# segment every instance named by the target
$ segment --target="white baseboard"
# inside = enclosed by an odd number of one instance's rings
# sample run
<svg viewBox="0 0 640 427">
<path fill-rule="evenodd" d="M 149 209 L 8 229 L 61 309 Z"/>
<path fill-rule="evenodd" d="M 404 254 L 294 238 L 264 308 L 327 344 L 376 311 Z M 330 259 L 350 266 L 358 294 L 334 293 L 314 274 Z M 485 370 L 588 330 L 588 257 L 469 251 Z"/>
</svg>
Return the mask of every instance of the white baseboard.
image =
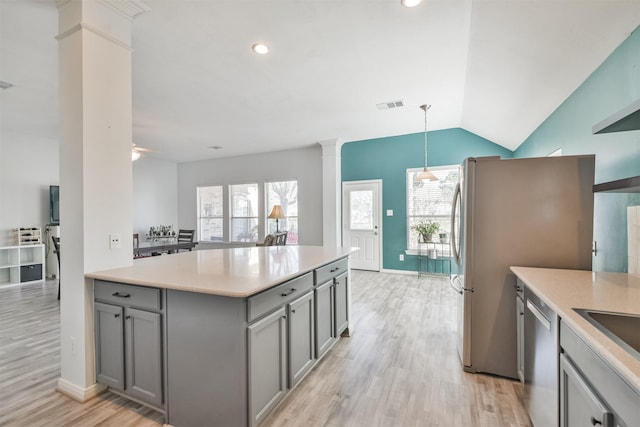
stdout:
<svg viewBox="0 0 640 427">
<path fill-rule="evenodd" d="M 83 388 L 60 377 L 57 384 L 56 391 L 66 395 L 82 403 L 85 402 L 102 393 L 106 390 L 106 386 L 97 383 L 86 388 Z"/>
<path fill-rule="evenodd" d="M 410 275 L 416 275 L 418 274 L 417 271 L 405 270 L 384 269 L 383 269 L 380 271 L 383 273 L 397 274 Z"/>
</svg>

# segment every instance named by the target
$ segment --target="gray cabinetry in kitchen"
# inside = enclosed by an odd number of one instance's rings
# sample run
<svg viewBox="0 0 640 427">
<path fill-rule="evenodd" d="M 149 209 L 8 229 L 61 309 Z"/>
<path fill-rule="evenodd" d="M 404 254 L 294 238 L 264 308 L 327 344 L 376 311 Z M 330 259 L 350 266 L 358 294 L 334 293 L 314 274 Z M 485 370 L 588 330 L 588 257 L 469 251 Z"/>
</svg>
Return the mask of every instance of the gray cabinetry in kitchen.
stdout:
<svg viewBox="0 0 640 427">
<path fill-rule="evenodd" d="M 624 380 L 581 339 L 573 331 L 566 323 L 561 322 L 560 331 L 560 340 L 562 351 L 560 373 L 560 426 L 567 427 L 593 425 L 624 427 L 640 426 L 640 392 L 630 387 L 628 383 Z"/>
<path fill-rule="evenodd" d="M 286 328 L 287 322 L 285 308 L 281 308 L 264 318 L 252 324 L 248 328 L 249 376 L 249 411 L 251 426 L 256 425 L 282 400 L 287 390 L 287 335 Z"/>
<path fill-rule="evenodd" d="M 258 425 L 287 393 L 288 388 L 293 387 L 315 363 L 313 335 L 314 315 L 313 292 L 313 275 L 308 273 L 249 298 L 248 303 L 248 349 L 249 406 L 250 426 Z"/>
<path fill-rule="evenodd" d="M 560 388 L 561 410 L 561 427 L 580 427 L 590 425 L 600 425 L 606 427 L 612 426 L 613 415 L 599 398 L 597 394 L 585 380 L 567 357 L 562 353 L 560 360 Z"/>
<path fill-rule="evenodd" d="M 95 292 L 96 380 L 105 385 L 128 396 L 145 402 L 162 410 L 164 402 L 163 383 L 164 376 L 163 353 L 163 336 L 161 294 L 159 289 L 96 281 Z"/>
<path fill-rule="evenodd" d="M 313 270 L 305 272 L 249 296 L 232 296 L 175 289 L 161 289 L 95 280 L 96 365 L 98 381 L 127 396 L 166 412 L 166 424 L 180 426 L 257 426 L 304 377 L 318 361 L 316 353 L 316 327 L 320 318 L 328 327 L 329 340 L 322 351 L 327 351 L 336 341 L 336 337 L 348 327 L 348 262 L 346 257 Z M 319 315 L 316 295 L 321 295 L 326 308 Z M 324 280 L 325 285 L 316 286 L 318 277 Z"/>
<path fill-rule="evenodd" d="M 288 383 L 290 388 L 297 384 L 311 368 L 315 362 L 314 341 L 314 325 L 315 321 L 314 310 L 314 293 L 311 291 L 305 295 L 288 304 Z"/>
<path fill-rule="evenodd" d="M 322 267 L 316 270 L 316 287 L 315 291 L 316 307 L 316 357 L 319 358 L 328 350 L 335 341 L 348 327 L 348 269 L 347 260 L 343 259 Z"/>
<path fill-rule="evenodd" d="M 333 314 L 334 304 L 334 285 L 332 279 L 315 288 L 316 319 L 316 332 L 315 336 L 316 346 L 316 357 L 321 357 L 331 346 L 335 339 Z"/>
</svg>

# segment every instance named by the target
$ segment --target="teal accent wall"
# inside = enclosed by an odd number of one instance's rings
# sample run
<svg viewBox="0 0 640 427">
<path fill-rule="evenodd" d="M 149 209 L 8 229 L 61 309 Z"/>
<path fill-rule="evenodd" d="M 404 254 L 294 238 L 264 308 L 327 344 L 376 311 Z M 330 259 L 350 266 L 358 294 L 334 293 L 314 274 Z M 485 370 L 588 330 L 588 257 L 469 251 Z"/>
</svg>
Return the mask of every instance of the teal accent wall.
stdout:
<svg viewBox="0 0 640 427">
<path fill-rule="evenodd" d="M 640 98 L 640 27 L 638 27 L 538 128 L 526 140 L 514 153 L 514 157 L 544 156 L 561 147 L 564 155 L 579 154 L 596 154 L 595 182 L 600 183 L 640 175 L 640 130 L 596 135 L 592 135 L 592 126 Z M 593 270 L 627 272 L 627 230 L 626 207 L 640 205 L 640 194 L 595 193 L 594 238 L 597 242 L 598 252 L 594 259 Z"/>
<path fill-rule="evenodd" d="M 415 256 L 405 256 L 405 261 L 399 261 L 399 257 L 407 248 L 406 169 L 424 167 L 424 132 L 397 136 L 350 142 L 343 144 L 341 153 L 342 161 L 342 181 L 351 181 L 377 179 L 382 179 L 382 219 L 383 269 L 417 271 L 417 260 Z M 513 158 L 513 152 L 463 129 L 455 128 L 428 132 L 428 158 L 429 166 L 459 165 L 466 157 L 499 156 L 506 158 Z M 395 212 L 391 217 L 384 215 L 389 208 Z"/>
</svg>

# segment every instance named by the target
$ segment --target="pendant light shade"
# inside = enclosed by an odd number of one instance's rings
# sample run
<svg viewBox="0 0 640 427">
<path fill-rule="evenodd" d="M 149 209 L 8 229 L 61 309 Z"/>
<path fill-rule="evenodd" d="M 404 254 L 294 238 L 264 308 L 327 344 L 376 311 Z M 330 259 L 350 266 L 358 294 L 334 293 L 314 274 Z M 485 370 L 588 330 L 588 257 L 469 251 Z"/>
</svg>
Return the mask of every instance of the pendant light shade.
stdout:
<svg viewBox="0 0 640 427">
<path fill-rule="evenodd" d="M 422 172 L 415 177 L 416 181 L 437 181 L 438 179 L 433 173 L 428 170 L 427 165 L 427 155 L 428 151 L 427 138 L 427 110 L 432 106 L 428 104 L 424 104 L 419 107 L 424 111 L 425 117 L 424 145 L 424 168 Z"/>
</svg>

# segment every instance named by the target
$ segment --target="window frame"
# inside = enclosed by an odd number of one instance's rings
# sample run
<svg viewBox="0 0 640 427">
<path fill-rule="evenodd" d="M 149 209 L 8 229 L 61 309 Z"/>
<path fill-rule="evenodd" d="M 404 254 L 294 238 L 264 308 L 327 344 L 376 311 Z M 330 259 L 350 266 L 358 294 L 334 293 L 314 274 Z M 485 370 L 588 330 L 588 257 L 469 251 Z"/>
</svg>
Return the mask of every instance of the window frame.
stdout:
<svg viewBox="0 0 640 427">
<path fill-rule="evenodd" d="M 285 215 L 285 219 L 280 221 L 287 221 L 295 219 L 295 236 L 288 235 L 287 240 L 288 243 L 297 244 L 299 241 L 299 190 L 299 180 L 294 178 L 292 179 L 269 180 L 264 182 L 264 198 L 265 212 L 264 225 L 265 235 L 270 234 L 269 221 L 268 217 L 273 207 L 270 203 L 269 198 L 269 185 L 276 183 L 295 182 L 296 184 L 296 199 L 297 215 Z M 289 232 L 293 230 L 285 230 Z"/>
<path fill-rule="evenodd" d="M 229 234 L 228 243 L 237 243 L 244 242 L 255 243 L 259 241 L 261 237 L 260 216 L 260 207 L 259 209 L 261 198 L 265 196 L 260 194 L 260 184 L 257 182 L 251 182 L 227 184 L 228 192 L 228 200 L 229 204 L 228 215 L 228 232 Z M 233 187 L 237 186 L 255 186 L 257 198 L 255 209 L 255 216 L 234 216 L 234 196 Z M 255 227 L 257 227 L 254 238 L 253 236 L 253 231 L 249 240 L 234 240 L 234 230 L 233 225 L 234 219 L 244 219 L 249 221 L 255 218 Z"/>
<path fill-rule="evenodd" d="M 197 226 L 196 228 L 197 232 L 196 236 L 198 242 L 224 242 L 225 218 L 225 202 L 224 193 L 225 189 L 223 184 L 214 184 L 212 185 L 199 185 L 196 187 L 197 211 Z M 216 215 L 202 216 L 201 203 L 201 197 L 200 193 L 201 189 L 210 188 L 213 187 L 220 187 L 222 194 L 221 199 L 222 207 L 221 211 L 222 213 L 220 216 Z M 222 235 L 220 241 L 212 240 L 203 240 L 202 233 L 202 219 L 222 219 Z"/>
<path fill-rule="evenodd" d="M 433 220 L 437 222 L 441 222 L 450 223 L 450 211 L 453 201 L 451 197 L 446 214 L 428 214 L 412 215 L 412 211 L 411 206 L 413 201 L 412 188 L 410 181 L 410 175 L 419 173 L 423 171 L 424 167 L 407 168 L 405 174 L 406 196 L 406 241 L 407 253 L 412 253 L 418 251 L 418 240 L 412 238 L 412 232 L 411 228 L 414 220 L 420 219 Z M 442 165 L 444 166 L 429 167 L 429 170 L 436 175 L 442 175 L 441 172 L 446 171 L 450 173 L 454 171 L 458 173 L 457 179 L 454 180 L 455 183 L 459 182 L 460 165 Z M 450 229 L 444 230 L 440 229 L 439 233 L 446 232 L 450 239 Z M 440 176 L 437 182 L 441 182 Z"/>
</svg>

